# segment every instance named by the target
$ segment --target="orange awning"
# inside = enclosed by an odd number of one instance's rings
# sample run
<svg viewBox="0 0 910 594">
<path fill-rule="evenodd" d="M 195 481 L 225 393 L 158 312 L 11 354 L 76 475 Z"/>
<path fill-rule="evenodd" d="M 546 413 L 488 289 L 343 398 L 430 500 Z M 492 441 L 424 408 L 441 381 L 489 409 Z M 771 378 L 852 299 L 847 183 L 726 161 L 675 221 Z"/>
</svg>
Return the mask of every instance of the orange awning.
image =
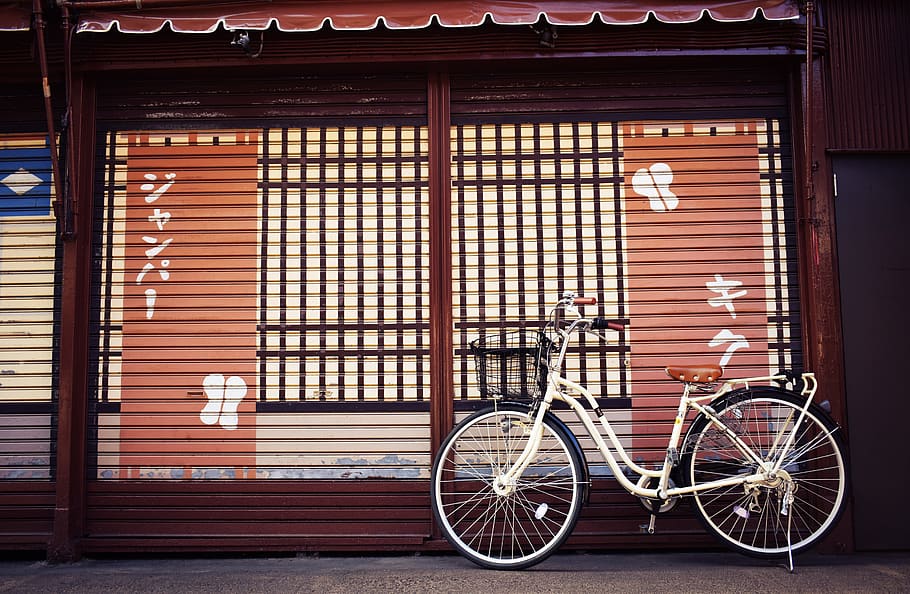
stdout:
<svg viewBox="0 0 910 594">
<path fill-rule="evenodd" d="M 274 24 L 280 31 L 293 32 L 315 31 L 327 27 L 338 30 L 370 30 L 381 26 L 391 29 L 420 29 L 436 24 L 445 27 L 473 27 L 488 22 L 504 25 L 531 25 L 543 19 L 554 25 L 585 25 L 595 22 L 622 25 L 640 24 L 651 18 L 667 23 L 689 23 L 705 18 L 726 22 L 748 21 L 760 17 L 771 20 L 798 19 L 799 12 L 796 0 L 625 0 L 572 2 L 549 0 L 528 1 L 494 0 L 379 1 L 375 0 L 315 0 L 306 2 L 283 0 L 268 2 L 189 4 L 142 8 L 141 0 L 137 0 L 137 9 L 81 9 L 78 18 L 78 32 L 104 32 L 115 30 L 126 33 L 153 33 L 168 28 L 176 32 L 209 33 L 221 26 L 227 29 L 265 30 Z"/>
</svg>

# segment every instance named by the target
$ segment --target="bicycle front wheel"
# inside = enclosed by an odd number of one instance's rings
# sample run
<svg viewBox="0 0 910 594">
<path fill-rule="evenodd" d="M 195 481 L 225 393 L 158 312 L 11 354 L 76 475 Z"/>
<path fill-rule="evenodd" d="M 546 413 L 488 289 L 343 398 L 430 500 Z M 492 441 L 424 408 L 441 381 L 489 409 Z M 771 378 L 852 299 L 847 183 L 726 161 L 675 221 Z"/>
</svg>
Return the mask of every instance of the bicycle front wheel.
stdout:
<svg viewBox="0 0 910 594">
<path fill-rule="evenodd" d="M 506 492 L 494 490 L 494 482 L 515 463 L 528 441 L 532 423 L 528 407 L 517 403 L 504 403 L 476 412 L 460 423 L 445 440 L 436 458 L 432 471 L 432 507 L 435 518 L 450 544 L 468 559 L 483 567 L 498 569 L 521 569 L 542 561 L 559 548 L 572 531 L 579 515 L 586 487 L 582 455 L 574 439 L 561 422 L 549 416 L 544 418 L 540 448 L 520 477 Z"/>
<path fill-rule="evenodd" d="M 693 495 L 694 506 L 707 530 L 738 551 L 752 556 L 770 558 L 785 557 L 790 545 L 794 554 L 807 549 L 821 540 L 835 524 L 845 505 L 847 485 L 844 450 L 838 427 L 819 407 L 812 405 L 800 421 L 805 399 L 779 389 L 735 392 L 713 406 L 724 425 L 766 462 L 777 462 L 792 431 L 796 438 L 785 455 L 778 474 L 773 480 L 700 490 Z M 682 459 L 684 477 L 691 486 L 757 473 L 760 466 L 744 454 L 728 433 L 710 422 L 704 416 L 695 420 Z"/>
</svg>

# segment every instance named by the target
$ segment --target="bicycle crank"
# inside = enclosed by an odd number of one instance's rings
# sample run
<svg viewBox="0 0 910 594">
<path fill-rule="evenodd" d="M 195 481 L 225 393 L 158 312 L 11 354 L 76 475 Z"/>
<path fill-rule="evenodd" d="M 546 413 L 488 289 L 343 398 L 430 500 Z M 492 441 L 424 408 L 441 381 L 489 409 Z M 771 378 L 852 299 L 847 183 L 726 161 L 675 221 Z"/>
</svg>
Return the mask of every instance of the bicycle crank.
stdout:
<svg viewBox="0 0 910 594">
<path fill-rule="evenodd" d="M 651 514 L 661 514 L 666 513 L 675 508 L 678 498 L 660 499 L 653 499 L 639 496 L 637 499 L 644 509 Z M 657 478 L 646 476 L 642 476 L 637 483 L 638 488 L 647 489 L 653 488 L 652 481 L 656 487 Z M 676 487 L 673 480 L 669 478 L 668 488 L 671 489 Z"/>
</svg>

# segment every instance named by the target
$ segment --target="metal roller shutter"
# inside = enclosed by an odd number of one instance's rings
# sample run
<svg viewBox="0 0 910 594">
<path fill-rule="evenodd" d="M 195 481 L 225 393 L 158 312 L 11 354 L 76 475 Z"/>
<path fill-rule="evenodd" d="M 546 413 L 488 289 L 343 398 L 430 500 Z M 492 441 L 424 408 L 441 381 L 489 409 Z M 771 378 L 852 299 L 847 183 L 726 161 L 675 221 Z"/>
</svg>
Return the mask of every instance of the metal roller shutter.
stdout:
<svg viewBox="0 0 910 594">
<path fill-rule="evenodd" d="M 456 332 L 458 385 L 455 402 L 464 403 L 480 398 L 474 382 L 466 380 L 474 367 L 468 356 L 468 343 L 475 335 L 491 329 L 523 326 L 540 327 L 555 299 L 565 290 L 609 298 L 601 307 L 604 314 L 612 318 L 625 318 L 623 272 L 621 206 L 609 185 L 618 183 L 613 173 L 621 155 L 611 147 L 615 127 L 607 122 L 534 123 L 467 124 L 454 127 L 453 208 Z M 587 345 L 577 350 L 568 368 L 594 387 L 597 396 L 625 399 L 628 395 L 625 340 L 622 336 L 615 344 Z"/>
<path fill-rule="evenodd" d="M 664 365 L 702 362 L 723 364 L 728 378 L 764 375 L 801 365 L 794 212 L 783 85 L 768 80 L 751 107 L 745 93 L 756 93 L 756 83 L 744 91 L 715 79 L 710 88 L 724 100 L 698 97 L 698 91 L 681 80 L 633 84 L 598 74 L 568 76 L 537 74 L 520 77 L 500 74 L 453 79 L 453 245 L 456 406 L 468 407 L 479 396 L 467 345 L 479 332 L 492 327 L 539 326 L 563 289 L 598 298 L 598 308 L 586 308 L 586 314 L 627 320 L 627 330 L 605 343 L 587 343 L 568 369 L 593 391 L 633 458 L 648 463 L 662 461 L 681 386 L 663 373 Z M 593 544 L 635 533 L 648 516 L 611 481 L 598 481 L 573 542 Z M 687 532 L 696 541 L 702 534 L 680 513 L 662 524 L 661 533 Z M 611 474 L 590 439 L 581 440 L 595 478 Z M 635 86 L 637 98 L 623 91 Z M 642 115 L 642 105 L 654 108 Z M 581 434 L 583 426 L 569 422 Z"/>
<path fill-rule="evenodd" d="M 429 463 L 429 405 L 427 139 L 425 116 L 413 114 L 407 104 L 419 105 L 426 83 L 411 80 L 383 81 L 381 93 L 362 80 L 352 84 L 314 79 L 296 88 L 294 108 L 280 96 L 268 96 L 281 116 L 258 127 L 208 129 L 188 115 L 180 130 L 122 129 L 127 123 L 113 121 L 122 98 L 113 93 L 102 102 L 112 128 L 100 141 L 101 183 L 96 215 L 97 364 L 94 372 L 96 468 L 91 470 L 89 529 L 94 536 L 147 537 L 151 518 L 156 536 L 209 538 L 228 548 L 231 536 L 266 534 L 262 542 L 304 548 L 326 539 L 346 544 L 351 531 L 384 542 L 420 542 L 428 529 L 423 498 L 418 506 L 407 485 L 389 486 L 388 480 L 427 478 Z M 337 481 L 372 479 L 368 487 L 346 487 Z M 227 107 L 243 122 L 245 105 Z M 317 480 L 290 487 L 282 479 Z M 207 504 L 206 494 L 220 498 L 217 509 Z M 388 513 L 372 513 L 388 497 Z M 289 112 L 300 116 L 294 126 L 283 119 Z M 129 499 L 131 512 L 116 509 Z M 311 495 L 287 500 L 294 491 Z M 152 86 L 148 94 L 168 94 Z"/>
<path fill-rule="evenodd" d="M 122 545 L 220 548 L 419 547 L 431 528 L 425 484 L 430 462 L 428 184 L 425 80 L 419 77 L 270 79 L 266 77 L 242 85 L 230 99 L 217 92 L 220 83 L 151 81 L 99 91 L 103 134 L 99 142 L 96 214 L 94 411 L 88 518 L 89 548 Z M 676 384 L 660 377 L 665 363 L 694 359 L 728 363 L 732 374 L 766 373 L 801 361 L 785 86 L 771 75 L 700 68 L 667 74 L 641 71 L 453 75 L 450 131 L 455 408 L 459 413 L 481 405 L 466 344 L 483 329 L 538 324 L 561 290 L 574 290 L 599 297 L 598 315 L 629 320 L 629 328 L 606 344 L 588 341 L 574 369 L 593 388 L 633 456 L 647 462 L 661 455 L 655 433 L 667 427 Z M 633 498 L 619 492 L 588 439 L 583 441 L 597 484 L 573 541 L 578 547 L 633 542 L 644 517 Z M 663 534 L 685 533 L 689 543 L 704 538 L 688 516 L 679 513 L 661 525 Z"/>
<path fill-rule="evenodd" d="M 56 407 L 54 370 L 56 366 L 55 336 L 58 307 L 58 248 L 55 219 L 51 210 L 51 175 L 50 152 L 45 134 L 0 134 L 0 320 L 0 496 L 0 540 L 20 546 L 43 546 L 50 532 L 53 504 L 54 449 L 52 440 Z"/>
</svg>

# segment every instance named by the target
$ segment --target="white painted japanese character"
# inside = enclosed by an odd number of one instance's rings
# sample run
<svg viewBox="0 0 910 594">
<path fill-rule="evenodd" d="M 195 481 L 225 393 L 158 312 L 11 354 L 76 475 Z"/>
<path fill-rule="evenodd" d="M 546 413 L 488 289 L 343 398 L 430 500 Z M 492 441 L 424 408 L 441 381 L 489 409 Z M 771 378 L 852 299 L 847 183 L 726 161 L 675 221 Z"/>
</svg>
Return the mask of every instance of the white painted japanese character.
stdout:
<svg viewBox="0 0 910 594">
<path fill-rule="evenodd" d="M 154 245 L 145 251 L 145 254 L 150 261 L 145 264 L 142 269 L 137 275 L 135 281 L 137 285 L 141 285 L 147 276 L 151 271 L 156 270 L 162 281 L 168 281 L 170 274 L 167 269 L 169 265 L 169 260 L 165 259 L 160 260 L 158 268 L 152 261 L 160 255 L 168 246 L 172 242 L 173 238 L 169 238 L 163 241 L 159 244 L 157 238 L 152 236 L 142 236 L 143 242 Z M 152 319 L 157 298 L 157 291 L 153 288 L 148 288 L 145 290 L 146 304 L 146 319 Z M 157 214 L 159 210 L 155 209 Z"/>
<path fill-rule="evenodd" d="M 141 285 L 146 275 L 157 267 L 151 262 L 147 262 L 136 278 L 136 284 Z M 157 270 L 162 280 L 167 281 L 169 278 L 169 272 L 167 268 L 169 265 L 169 260 L 161 260 L 160 264 L 162 268 Z"/>
<path fill-rule="evenodd" d="M 140 186 L 141 191 L 150 192 L 145 198 L 145 202 L 149 204 L 153 203 L 159 198 L 175 183 L 176 173 L 168 173 L 164 175 L 167 182 L 156 188 L 155 183 L 145 183 Z M 158 179 L 157 175 L 150 173 L 144 175 L 144 178 L 150 182 L 154 182 Z"/>
<path fill-rule="evenodd" d="M 146 319 L 152 319 L 154 312 L 154 306 L 156 301 L 157 295 L 157 291 L 153 288 L 148 288 L 145 290 L 146 302 Z"/>
<path fill-rule="evenodd" d="M 163 231 L 165 226 L 169 221 L 172 215 L 168 212 L 162 212 L 159 208 L 155 208 L 153 214 L 148 216 L 148 221 L 155 223 L 159 231 Z"/>
<path fill-rule="evenodd" d="M 708 346 L 714 348 L 729 343 L 722 358 L 719 363 L 721 367 L 725 367 L 731 359 L 734 352 L 740 349 L 750 347 L 749 343 L 744 336 L 735 334 L 727 329 L 723 329 L 712 340 Z"/>
<path fill-rule="evenodd" d="M 143 236 L 142 240 L 150 244 L 157 244 L 156 246 L 145 251 L 146 256 L 151 260 L 156 257 L 172 242 L 173 238 L 169 238 L 158 244 L 157 243 L 157 238 L 149 236 Z"/>
<path fill-rule="evenodd" d="M 742 281 L 732 280 L 725 280 L 721 274 L 715 274 L 715 281 L 710 281 L 706 283 L 706 287 L 711 291 L 719 294 L 718 296 L 709 298 L 707 301 L 713 307 L 725 307 L 733 319 L 737 318 L 733 302 L 734 299 L 747 295 L 747 291 L 743 290 L 735 292 L 730 292 L 734 289 L 742 285 Z"/>
</svg>

